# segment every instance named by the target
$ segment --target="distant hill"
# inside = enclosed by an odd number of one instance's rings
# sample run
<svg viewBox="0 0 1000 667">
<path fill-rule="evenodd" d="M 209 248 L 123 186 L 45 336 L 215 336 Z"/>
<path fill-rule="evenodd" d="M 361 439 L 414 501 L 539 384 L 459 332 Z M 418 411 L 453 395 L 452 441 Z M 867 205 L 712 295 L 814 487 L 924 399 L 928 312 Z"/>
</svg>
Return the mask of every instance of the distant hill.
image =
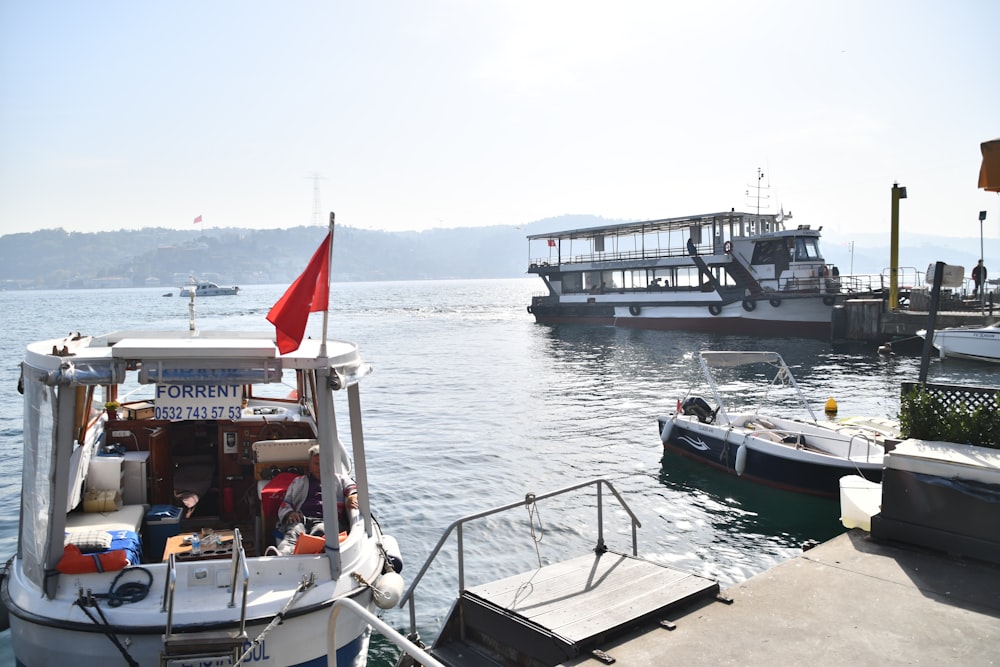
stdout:
<svg viewBox="0 0 1000 667">
<path fill-rule="evenodd" d="M 83 233 L 54 229 L 0 236 L 0 285 L 8 289 L 155 286 L 174 289 L 192 275 L 224 284 L 269 284 L 289 282 L 299 275 L 325 234 L 325 228 L 298 227 L 287 229 L 263 230 L 212 228 L 187 231 L 159 228 Z M 390 232 L 363 230 L 345 226 L 335 228 L 332 281 L 364 281 L 525 277 L 528 260 L 526 235 L 608 224 L 616 221 L 589 215 L 566 215 L 523 225 L 436 229 L 420 232 Z M 842 274 L 853 273 L 879 273 L 889 265 L 889 234 L 846 237 L 825 231 L 822 245 L 827 261 L 839 265 Z M 979 256 L 979 239 L 903 236 L 899 264 L 921 270 L 938 260 L 971 268 Z M 996 240 L 988 241 L 986 257 L 997 256 Z"/>
</svg>

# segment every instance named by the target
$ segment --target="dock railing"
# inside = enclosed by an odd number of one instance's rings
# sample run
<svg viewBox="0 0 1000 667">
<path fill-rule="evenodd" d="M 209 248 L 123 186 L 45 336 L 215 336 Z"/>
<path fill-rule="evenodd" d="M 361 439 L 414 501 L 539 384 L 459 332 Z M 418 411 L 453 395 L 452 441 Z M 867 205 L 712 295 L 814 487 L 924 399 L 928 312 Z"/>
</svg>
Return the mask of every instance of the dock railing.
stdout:
<svg viewBox="0 0 1000 667">
<path fill-rule="evenodd" d="M 622 508 L 631 517 L 632 555 L 637 557 L 637 530 L 642 524 L 609 480 L 598 478 L 542 494 L 528 493 L 524 500 L 465 516 L 451 523 L 443 534 L 409 587 L 400 600 L 399 608 L 409 604 L 410 632 L 417 633 L 414 593 L 419 583 L 454 531 L 457 537 L 458 587 L 459 596 L 465 589 L 463 528 L 467 523 L 513 509 L 524 507 L 542 500 L 569 493 L 586 487 L 595 486 L 597 493 L 597 524 L 598 534 L 594 552 L 606 552 L 603 525 L 603 501 L 602 488 L 606 487 L 611 492 Z"/>
</svg>

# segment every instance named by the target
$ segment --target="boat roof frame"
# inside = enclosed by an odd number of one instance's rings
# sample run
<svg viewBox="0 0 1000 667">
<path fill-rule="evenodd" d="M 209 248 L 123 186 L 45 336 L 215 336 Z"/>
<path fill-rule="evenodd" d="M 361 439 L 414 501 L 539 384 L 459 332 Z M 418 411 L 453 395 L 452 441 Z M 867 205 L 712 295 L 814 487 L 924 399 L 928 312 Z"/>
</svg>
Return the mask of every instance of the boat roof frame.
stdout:
<svg viewBox="0 0 1000 667">
<path fill-rule="evenodd" d="M 548 239 L 563 240 L 587 239 L 605 235 L 629 235 L 688 229 L 693 224 L 704 225 L 741 219 L 750 218 L 766 220 L 776 224 L 783 225 L 776 214 L 729 211 L 644 221 L 618 223 L 546 233 L 527 235 L 529 241 Z"/>
</svg>

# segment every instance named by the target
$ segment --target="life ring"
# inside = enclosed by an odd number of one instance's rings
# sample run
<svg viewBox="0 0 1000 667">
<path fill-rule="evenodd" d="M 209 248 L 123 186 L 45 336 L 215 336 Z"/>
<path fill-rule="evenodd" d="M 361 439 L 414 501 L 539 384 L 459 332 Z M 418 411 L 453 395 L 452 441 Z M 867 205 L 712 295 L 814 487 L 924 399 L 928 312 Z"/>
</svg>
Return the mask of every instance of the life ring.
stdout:
<svg viewBox="0 0 1000 667">
<path fill-rule="evenodd" d="M 715 304 L 711 304 L 708 308 L 710 313 L 714 316 L 720 315 L 722 308 L 719 304 Z"/>
<path fill-rule="evenodd" d="M 828 295 L 823 297 L 823 304 L 827 306 L 832 306 L 835 302 L 835 298 L 832 296 Z"/>
<path fill-rule="evenodd" d="M 781 304 L 781 299 L 777 297 L 773 297 L 769 299 L 769 302 L 771 306 L 776 308 L 780 306 Z"/>
<path fill-rule="evenodd" d="M 756 307 L 756 302 L 753 300 L 748 298 L 743 300 L 742 305 L 743 309 L 748 312 L 752 312 Z"/>
<path fill-rule="evenodd" d="M 732 242 L 730 241 L 726 241 L 723 246 L 724 252 L 727 254 L 732 254 L 733 246 Z"/>
<path fill-rule="evenodd" d="M 532 306 L 528 306 L 526 307 L 528 315 L 529 314 L 532 314 L 533 312 Z"/>
<path fill-rule="evenodd" d="M 639 316 L 641 312 L 641 307 L 638 305 L 633 305 L 629 306 L 629 311 L 632 316 Z"/>
</svg>

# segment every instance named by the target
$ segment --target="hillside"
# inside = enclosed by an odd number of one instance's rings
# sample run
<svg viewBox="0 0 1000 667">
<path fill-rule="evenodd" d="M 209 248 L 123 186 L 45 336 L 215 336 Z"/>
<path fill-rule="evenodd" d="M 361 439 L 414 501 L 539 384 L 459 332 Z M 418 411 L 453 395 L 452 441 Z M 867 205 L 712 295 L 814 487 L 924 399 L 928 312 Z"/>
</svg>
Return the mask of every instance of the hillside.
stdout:
<svg viewBox="0 0 1000 667">
<path fill-rule="evenodd" d="M 137 286 L 158 286 L 174 289 L 192 275 L 224 284 L 269 284 L 290 282 L 302 271 L 326 231 L 313 226 L 286 229 L 260 230 L 225 228 L 188 231 L 159 228 L 83 233 L 54 229 L 0 236 L 0 284 L 6 289 L 46 289 Z M 332 281 L 362 281 L 525 277 L 528 260 L 527 234 L 605 224 L 613 221 L 590 215 L 566 215 L 525 225 L 436 229 L 420 232 L 388 232 L 339 227 L 335 229 Z M 846 237 L 825 231 L 822 247 L 827 261 L 838 265 L 843 273 L 881 273 L 889 264 L 888 233 Z M 979 238 L 902 237 L 899 263 L 923 271 L 928 264 L 938 260 L 971 268 L 979 254 Z M 996 240 L 986 239 L 987 266 L 999 250 Z"/>
</svg>

